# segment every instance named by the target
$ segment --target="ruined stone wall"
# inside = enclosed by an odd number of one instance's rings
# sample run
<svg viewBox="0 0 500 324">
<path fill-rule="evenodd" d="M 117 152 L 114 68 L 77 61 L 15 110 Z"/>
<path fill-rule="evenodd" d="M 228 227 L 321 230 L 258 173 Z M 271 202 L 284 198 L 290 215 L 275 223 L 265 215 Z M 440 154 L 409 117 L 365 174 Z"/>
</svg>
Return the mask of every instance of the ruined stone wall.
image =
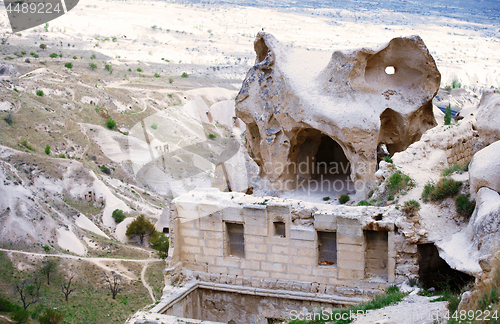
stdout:
<svg viewBox="0 0 500 324">
<path fill-rule="evenodd" d="M 460 165 L 464 165 L 469 162 L 470 162 L 473 156 L 478 150 L 476 148 L 478 141 L 478 137 L 476 133 L 471 134 L 467 133 L 462 136 L 455 141 L 447 145 L 442 149 L 446 152 L 447 161 L 449 165 L 453 165 L 457 164 Z"/>
<path fill-rule="evenodd" d="M 255 203 L 238 203 L 222 208 L 216 203 L 199 198 L 194 201 L 187 202 L 177 201 L 178 218 L 176 222 L 178 229 L 177 246 L 173 258 L 183 263 L 183 267 L 194 271 L 194 275 L 202 281 L 270 289 L 278 289 L 349 296 L 374 293 L 373 290 L 384 288 L 393 283 L 399 283 L 417 275 L 419 268 L 415 266 L 416 248 L 410 248 L 413 244 L 400 232 L 396 232 L 395 220 L 402 214 L 394 209 L 370 207 L 351 207 L 327 205 L 327 210 L 318 210 L 305 219 L 306 208 L 302 211 L 287 205 L 286 201 L 263 204 Z M 240 257 L 230 255 L 230 240 L 227 230 L 227 224 L 242 224 L 244 229 L 244 255 Z M 320 263 L 321 243 L 318 238 L 322 232 L 336 233 L 336 251 L 326 251 L 333 259 Z M 380 243 L 367 240 L 367 231 L 383 231 L 387 241 L 384 249 L 379 252 L 385 255 L 377 260 L 367 260 L 367 253 L 372 255 Z M 284 223 L 285 232 L 276 234 L 275 223 Z M 375 274 L 373 264 L 377 264 Z M 191 200 L 198 197 L 188 197 Z"/>
</svg>

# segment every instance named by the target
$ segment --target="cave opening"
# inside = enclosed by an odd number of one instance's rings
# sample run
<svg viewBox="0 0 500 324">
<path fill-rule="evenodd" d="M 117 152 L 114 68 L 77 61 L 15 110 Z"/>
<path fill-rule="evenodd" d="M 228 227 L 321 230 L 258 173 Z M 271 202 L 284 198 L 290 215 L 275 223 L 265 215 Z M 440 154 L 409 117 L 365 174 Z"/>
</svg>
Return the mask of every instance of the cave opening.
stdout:
<svg viewBox="0 0 500 324">
<path fill-rule="evenodd" d="M 419 280 L 425 290 L 433 287 L 437 290 L 450 290 L 454 292 L 460 292 L 465 285 L 474 280 L 474 277 L 460 271 L 453 269 L 440 257 L 436 246 L 432 243 L 427 243 L 417 245 L 419 257 L 418 259 L 419 269 Z"/>
<path fill-rule="evenodd" d="M 307 129 L 300 132 L 297 138 L 297 146 L 293 148 L 296 155 L 293 173 L 297 174 L 297 179 L 306 179 L 308 183 L 308 195 L 312 192 L 321 193 L 334 193 L 337 195 L 355 192 L 354 185 L 350 177 L 351 173 L 351 165 L 341 145 L 331 137 L 315 129 Z"/>
</svg>

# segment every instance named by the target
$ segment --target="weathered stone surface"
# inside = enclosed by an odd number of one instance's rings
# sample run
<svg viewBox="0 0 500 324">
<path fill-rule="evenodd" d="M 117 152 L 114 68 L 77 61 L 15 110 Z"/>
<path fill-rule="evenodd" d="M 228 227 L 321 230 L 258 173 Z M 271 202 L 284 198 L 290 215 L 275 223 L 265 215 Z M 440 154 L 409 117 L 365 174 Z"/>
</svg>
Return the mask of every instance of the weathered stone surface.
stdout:
<svg viewBox="0 0 500 324">
<path fill-rule="evenodd" d="M 479 134 L 481 140 L 485 142 L 486 145 L 500 140 L 500 95 L 494 91 L 487 91 L 482 94 L 481 100 L 478 106 L 478 113 L 477 113 L 475 126 Z"/>
<path fill-rule="evenodd" d="M 431 102 L 437 91 L 440 83 L 440 74 L 433 59 L 420 37 L 396 38 L 379 49 L 362 49 L 346 52 L 335 51 L 331 57 L 323 52 L 315 52 L 282 44 L 271 35 L 262 32 L 257 35 L 254 45 L 257 56 L 255 65 L 248 73 L 236 100 L 236 115 L 247 124 L 246 138 L 248 151 L 260 168 L 260 174 L 264 183 L 278 190 L 290 190 L 296 187 L 300 178 L 309 179 L 315 171 L 298 170 L 302 163 L 311 168 L 323 138 L 327 136 L 337 142 L 332 158 L 338 163 L 350 162 L 350 176 L 353 181 L 360 181 L 367 185 L 356 188 L 357 192 L 363 194 L 376 183 L 374 175 L 377 159 L 377 145 L 386 144 L 391 154 L 403 150 L 421 137 L 426 130 L 436 125 Z M 394 75 L 384 72 L 387 67 L 394 69 Z"/>
<path fill-rule="evenodd" d="M 467 231 L 473 241 L 474 246 L 476 246 L 480 252 L 481 255 L 493 254 L 498 247 L 498 242 L 500 242 L 500 195 L 495 191 L 485 187 L 483 187 L 477 192 L 476 207 L 468 225 Z"/>
<path fill-rule="evenodd" d="M 486 187 L 500 193 L 500 141 L 498 141 L 477 152 L 474 156 L 469 166 L 470 186 L 470 192 L 472 197 L 475 197 L 481 187 Z"/>
</svg>

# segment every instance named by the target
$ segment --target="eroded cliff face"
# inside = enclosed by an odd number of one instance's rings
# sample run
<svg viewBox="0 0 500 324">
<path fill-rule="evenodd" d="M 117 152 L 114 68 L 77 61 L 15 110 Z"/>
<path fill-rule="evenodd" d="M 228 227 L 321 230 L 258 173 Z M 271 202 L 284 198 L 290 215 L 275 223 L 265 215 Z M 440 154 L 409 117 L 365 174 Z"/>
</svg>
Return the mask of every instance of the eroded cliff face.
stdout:
<svg viewBox="0 0 500 324">
<path fill-rule="evenodd" d="M 432 109 L 432 99 L 436 95 L 440 82 L 440 74 L 433 59 L 420 37 L 395 38 L 379 49 L 362 49 L 346 52 L 335 51 L 331 56 L 324 52 L 316 52 L 283 44 L 270 34 L 260 32 L 255 39 L 256 63 L 247 74 L 236 100 L 236 115 L 247 124 L 246 139 L 247 149 L 260 168 L 260 177 L 269 187 L 283 191 L 294 189 L 300 179 L 310 179 L 318 176 L 318 163 L 322 161 L 329 171 L 348 174 L 356 186 L 356 193 L 362 197 L 375 183 L 374 174 L 377 162 L 377 148 L 385 143 L 390 154 L 404 150 L 412 143 L 418 140 L 425 131 L 436 125 Z"/>
</svg>

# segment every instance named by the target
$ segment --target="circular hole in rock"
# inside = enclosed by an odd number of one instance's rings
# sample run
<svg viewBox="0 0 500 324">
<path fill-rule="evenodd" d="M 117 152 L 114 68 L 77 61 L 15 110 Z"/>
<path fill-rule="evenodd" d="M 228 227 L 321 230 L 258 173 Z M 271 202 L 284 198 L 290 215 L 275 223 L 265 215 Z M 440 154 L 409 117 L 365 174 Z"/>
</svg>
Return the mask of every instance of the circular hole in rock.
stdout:
<svg viewBox="0 0 500 324">
<path fill-rule="evenodd" d="M 394 66 L 387 66 L 385 69 L 385 73 L 389 75 L 391 75 L 395 74 L 395 70 Z"/>
</svg>

